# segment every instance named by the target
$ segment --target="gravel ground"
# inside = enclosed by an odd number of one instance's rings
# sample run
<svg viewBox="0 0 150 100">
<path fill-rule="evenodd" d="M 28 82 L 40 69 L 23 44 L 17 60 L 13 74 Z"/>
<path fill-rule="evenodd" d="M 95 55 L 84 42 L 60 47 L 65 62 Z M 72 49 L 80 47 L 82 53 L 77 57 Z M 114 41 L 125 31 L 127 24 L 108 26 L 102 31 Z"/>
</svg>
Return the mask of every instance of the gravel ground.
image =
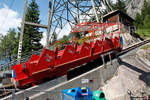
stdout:
<svg viewBox="0 0 150 100">
<path fill-rule="evenodd" d="M 100 88 L 104 91 L 104 92 L 106 96 L 107 100 L 130 100 L 130 98 L 127 92 L 128 91 L 130 90 L 134 95 L 135 96 L 141 96 L 141 91 L 143 91 L 148 92 L 145 94 L 149 94 L 150 88 L 149 90 L 150 84 L 150 68 L 149 63 L 150 63 L 143 55 L 150 56 L 150 49 L 143 50 L 139 49 L 136 54 L 132 54 L 125 57 L 119 59 L 120 65 L 117 72 L 116 73 L 113 78 L 106 82 L 106 83 L 107 84 Z M 145 58 L 147 61 L 146 63 Z M 140 100 L 139 98 L 138 100 Z"/>
</svg>

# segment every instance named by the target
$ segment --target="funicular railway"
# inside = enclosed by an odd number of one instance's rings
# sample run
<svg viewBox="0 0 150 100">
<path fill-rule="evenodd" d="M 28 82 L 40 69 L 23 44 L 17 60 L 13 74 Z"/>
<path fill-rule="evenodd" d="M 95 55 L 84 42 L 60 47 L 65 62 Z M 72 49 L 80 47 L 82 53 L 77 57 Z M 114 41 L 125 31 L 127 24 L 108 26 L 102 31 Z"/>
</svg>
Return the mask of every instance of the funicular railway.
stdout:
<svg viewBox="0 0 150 100">
<path fill-rule="evenodd" d="M 72 29 L 70 34 L 74 35 L 73 36 L 70 40 L 64 43 L 62 43 L 58 41 L 44 48 L 43 49 L 40 55 L 37 55 L 33 54 L 28 62 L 26 62 L 13 66 L 12 65 L 13 75 L 13 80 L 15 85 L 20 88 L 23 88 L 29 85 L 33 86 L 37 84 L 41 83 L 47 78 L 51 79 L 65 75 L 66 75 L 69 70 L 83 64 L 99 58 L 101 54 L 103 54 L 112 51 L 121 51 L 122 47 L 120 39 L 121 25 L 120 23 L 94 23 L 86 22 L 77 25 Z M 63 47 L 61 46 L 66 45 Z"/>
<path fill-rule="evenodd" d="M 41 54 L 37 55 L 33 54 L 29 61 L 18 65 L 13 66 L 12 65 L 12 69 L 15 73 L 13 79 L 18 88 L 25 88 L 29 85 L 35 85 L 41 83 L 43 83 L 45 79 L 49 78 L 50 79 L 54 79 L 60 76 L 67 75 L 68 77 L 68 73 L 71 69 L 78 68 L 76 71 L 77 73 L 79 69 L 83 70 L 88 69 L 89 66 L 91 66 L 91 65 L 82 67 L 78 67 L 78 65 L 81 66 L 85 63 L 90 63 L 100 65 L 96 63 L 102 63 L 103 63 L 103 61 L 99 62 L 99 58 L 103 55 L 107 55 L 110 53 L 117 53 L 112 51 L 120 51 L 115 55 L 119 56 L 124 54 L 145 44 L 150 42 L 150 39 L 146 40 L 143 41 L 130 46 L 130 47 L 123 49 L 122 50 L 122 46 L 120 38 L 121 28 L 121 24 L 119 23 L 90 23 L 84 23 L 77 25 L 71 30 L 71 34 L 75 37 L 72 38 L 68 41 L 64 43 L 61 43 L 61 41 L 57 41 L 57 42 L 51 44 L 43 49 Z M 45 86 L 50 83 L 48 82 L 44 85 L 38 85 L 34 87 L 26 89 L 24 89 L 28 91 L 26 92 L 33 91 L 37 91 L 37 90 L 42 88 L 42 90 L 52 87 L 49 84 L 46 88 Z M 18 96 L 18 98 L 23 94 L 24 94 L 23 90 L 22 90 L 14 89 L 18 91 L 16 95 Z M 79 56 L 83 51 L 81 49 L 86 50 L 86 54 L 82 53 L 83 57 Z M 52 61 L 54 66 L 44 66 L 50 64 L 51 60 Z M 90 62 L 94 60 L 97 58 L 98 62 L 94 63 Z M 34 94 L 33 92 L 29 94 L 27 93 L 29 97 L 36 94 Z M 14 71 L 15 67 L 17 69 L 17 66 L 19 66 L 19 70 L 15 70 Z M 11 96 L 7 97 L 3 99 L 11 98 Z M 33 71 L 33 63 L 36 68 L 35 67 Z M 23 84 L 22 82 L 26 82 L 28 84 Z M 26 66 L 21 67 L 24 63 Z M 29 70 L 31 74 L 31 76 L 29 76 L 29 75 Z M 115 45 L 114 44 L 115 42 L 119 43 Z M 65 56 L 68 59 L 66 60 L 65 61 Z M 44 61 L 44 63 L 42 66 L 42 61 Z M 19 76 L 24 76 L 23 75 L 27 77 L 21 77 Z M 83 58 L 84 59 L 77 58 L 79 57 Z M 77 64 L 73 62 L 77 62 L 79 64 Z M 80 38 L 79 36 L 78 38 L 79 34 L 80 32 Z M 88 46 L 84 44 L 89 44 Z M 31 64 L 32 66 L 27 66 Z M 74 52 L 69 52 L 69 51 L 73 51 Z M 54 53 L 49 53 L 49 52 L 53 52 Z M 108 47 L 104 46 L 108 45 Z M 69 54 L 65 55 L 65 53 Z M 82 63 L 78 62 L 82 61 Z M 55 59 L 51 58 L 54 57 Z M 89 47 L 89 49 L 86 48 Z M 54 55 L 49 55 L 52 54 Z M 63 60 L 60 59 L 62 58 Z M 56 63 L 59 62 L 61 63 Z M 45 75 L 43 74 L 46 73 Z M 52 75 L 54 76 L 49 76 Z"/>
</svg>

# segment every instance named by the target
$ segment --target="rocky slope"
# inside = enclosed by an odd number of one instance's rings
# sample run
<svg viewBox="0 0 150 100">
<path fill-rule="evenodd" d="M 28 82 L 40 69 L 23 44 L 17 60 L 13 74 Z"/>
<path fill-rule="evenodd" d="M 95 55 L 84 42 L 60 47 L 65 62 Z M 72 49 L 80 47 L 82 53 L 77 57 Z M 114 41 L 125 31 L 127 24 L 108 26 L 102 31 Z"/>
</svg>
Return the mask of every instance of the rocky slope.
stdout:
<svg viewBox="0 0 150 100">
<path fill-rule="evenodd" d="M 99 89 L 102 89 L 106 96 L 106 99 L 109 100 L 130 100 L 130 97 L 128 93 L 131 92 L 133 97 L 141 97 L 142 95 L 142 91 L 144 92 L 144 96 L 146 96 L 150 94 L 150 58 L 150 42 L 149 44 L 142 46 L 134 55 L 134 53 L 129 55 L 122 58 L 120 58 L 120 66 L 119 66 L 117 71 L 113 78 L 107 81 L 105 85 Z M 142 100 L 144 99 L 140 99 L 138 100 Z"/>
<path fill-rule="evenodd" d="M 132 1 L 128 2 L 127 7 L 127 14 L 133 18 L 135 18 L 137 13 L 141 13 L 141 10 L 143 6 L 144 2 L 144 0 L 130 0 Z M 146 0 L 149 2 L 150 2 L 150 0 Z"/>
</svg>

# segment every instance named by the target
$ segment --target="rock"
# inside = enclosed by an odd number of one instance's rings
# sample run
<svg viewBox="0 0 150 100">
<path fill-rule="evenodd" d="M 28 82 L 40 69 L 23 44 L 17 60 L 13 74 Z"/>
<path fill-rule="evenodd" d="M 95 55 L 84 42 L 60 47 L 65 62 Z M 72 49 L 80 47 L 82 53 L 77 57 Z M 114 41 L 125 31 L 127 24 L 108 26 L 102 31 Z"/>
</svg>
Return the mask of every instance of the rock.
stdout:
<svg viewBox="0 0 150 100">
<path fill-rule="evenodd" d="M 144 2 L 144 0 L 131 0 L 131 3 L 130 1 L 128 5 L 127 3 L 127 14 L 133 18 L 134 20 L 135 18 L 137 13 L 141 13 L 141 10 L 143 6 Z M 150 0 L 146 0 L 149 2 L 150 2 Z"/>
<path fill-rule="evenodd" d="M 127 93 L 128 90 L 133 91 L 131 92 L 135 94 L 140 90 L 141 90 L 146 87 L 144 82 L 141 80 L 139 80 L 139 77 L 141 74 L 130 69 L 123 65 L 121 65 L 118 69 L 118 75 L 113 77 L 103 88 L 102 86 L 102 89 L 104 92 L 106 96 L 106 99 L 109 100 L 128 100 L 130 99 L 128 94 Z"/>
</svg>

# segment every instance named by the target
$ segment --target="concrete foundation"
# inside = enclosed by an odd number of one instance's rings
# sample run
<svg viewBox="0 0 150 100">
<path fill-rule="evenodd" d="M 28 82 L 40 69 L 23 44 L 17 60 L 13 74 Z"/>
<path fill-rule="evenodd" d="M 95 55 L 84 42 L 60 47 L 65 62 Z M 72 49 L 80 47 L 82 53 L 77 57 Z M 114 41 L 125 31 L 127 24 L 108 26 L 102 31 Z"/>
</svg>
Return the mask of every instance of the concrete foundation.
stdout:
<svg viewBox="0 0 150 100">
<path fill-rule="evenodd" d="M 87 86 L 93 91 L 97 90 L 98 89 L 104 85 L 105 85 L 106 81 L 113 77 L 113 76 L 117 69 L 119 65 L 118 61 L 115 59 L 111 62 L 106 63 L 105 66 L 103 65 L 96 68 L 75 78 L 71 80 L 67 81 L 67 76 L 64 76 L 56 79 L 49 82 L 38 85 L 30 88 L 23 91 L 23 90 L 18 92 L 13 95 L 14 100 L 26 100 L 26 98 L 29 98 L 29 100 L 61 100 L 62 92 L 62 90 L 70 88 L 72 88 L 80 86 Z M 12 100 L 12 95 L 10 95 L 0 100 Z M 80 80 L 85 80 L 84 79 L 89 81 L 84 83 Z"/>
<path fill-rule="evenodd" d="M 25 90 L 20 91 L 16 93 L 13 95 L 14 99 L 15 100 L 27 100 L 24 98 L 29 97 L 38 93 L 40 93 L 40 92 L 45 90 L 49 88 L 57 85 L 65 81 L 67 81 L 67 76 L 64 76 L 57 78 L 53 80 L 39 85 L 29 88 Z M 0 99 L 3 100 L 12 100 L 12 95 L 11 95 L 9 96 L 8 96 L 4 98 Z"/>
<path fill-rule="evenodd" d="M 48 88 L 45 90 L 49 92 L 42 92 L 35 94 L 37 95 L 30 96 L 30 100 L 48 100 L 46 99 L 53 100 L 61 100 L 62 93 L 60 92 L 64 89 L 72 88 L 80 86 L 87 86 L 93 91 L 97 90 L 100 87 L 104 85 L 106 81 L 113 77 L 113 76 L 117 69 L 119 65 L 117 60 L 113 60 L 112 63 L 112 65 L 110 62 L 105 65 L 107 66 L 103 66 L 103 65 L 84 74 L 83 74 L 80 76 L 68 81 L 58 85 L 51 88 Z M 81 80 L 85 79 L 89 80 L 89 82 L 83 84 L 81 81 Z"/>
</svg>

